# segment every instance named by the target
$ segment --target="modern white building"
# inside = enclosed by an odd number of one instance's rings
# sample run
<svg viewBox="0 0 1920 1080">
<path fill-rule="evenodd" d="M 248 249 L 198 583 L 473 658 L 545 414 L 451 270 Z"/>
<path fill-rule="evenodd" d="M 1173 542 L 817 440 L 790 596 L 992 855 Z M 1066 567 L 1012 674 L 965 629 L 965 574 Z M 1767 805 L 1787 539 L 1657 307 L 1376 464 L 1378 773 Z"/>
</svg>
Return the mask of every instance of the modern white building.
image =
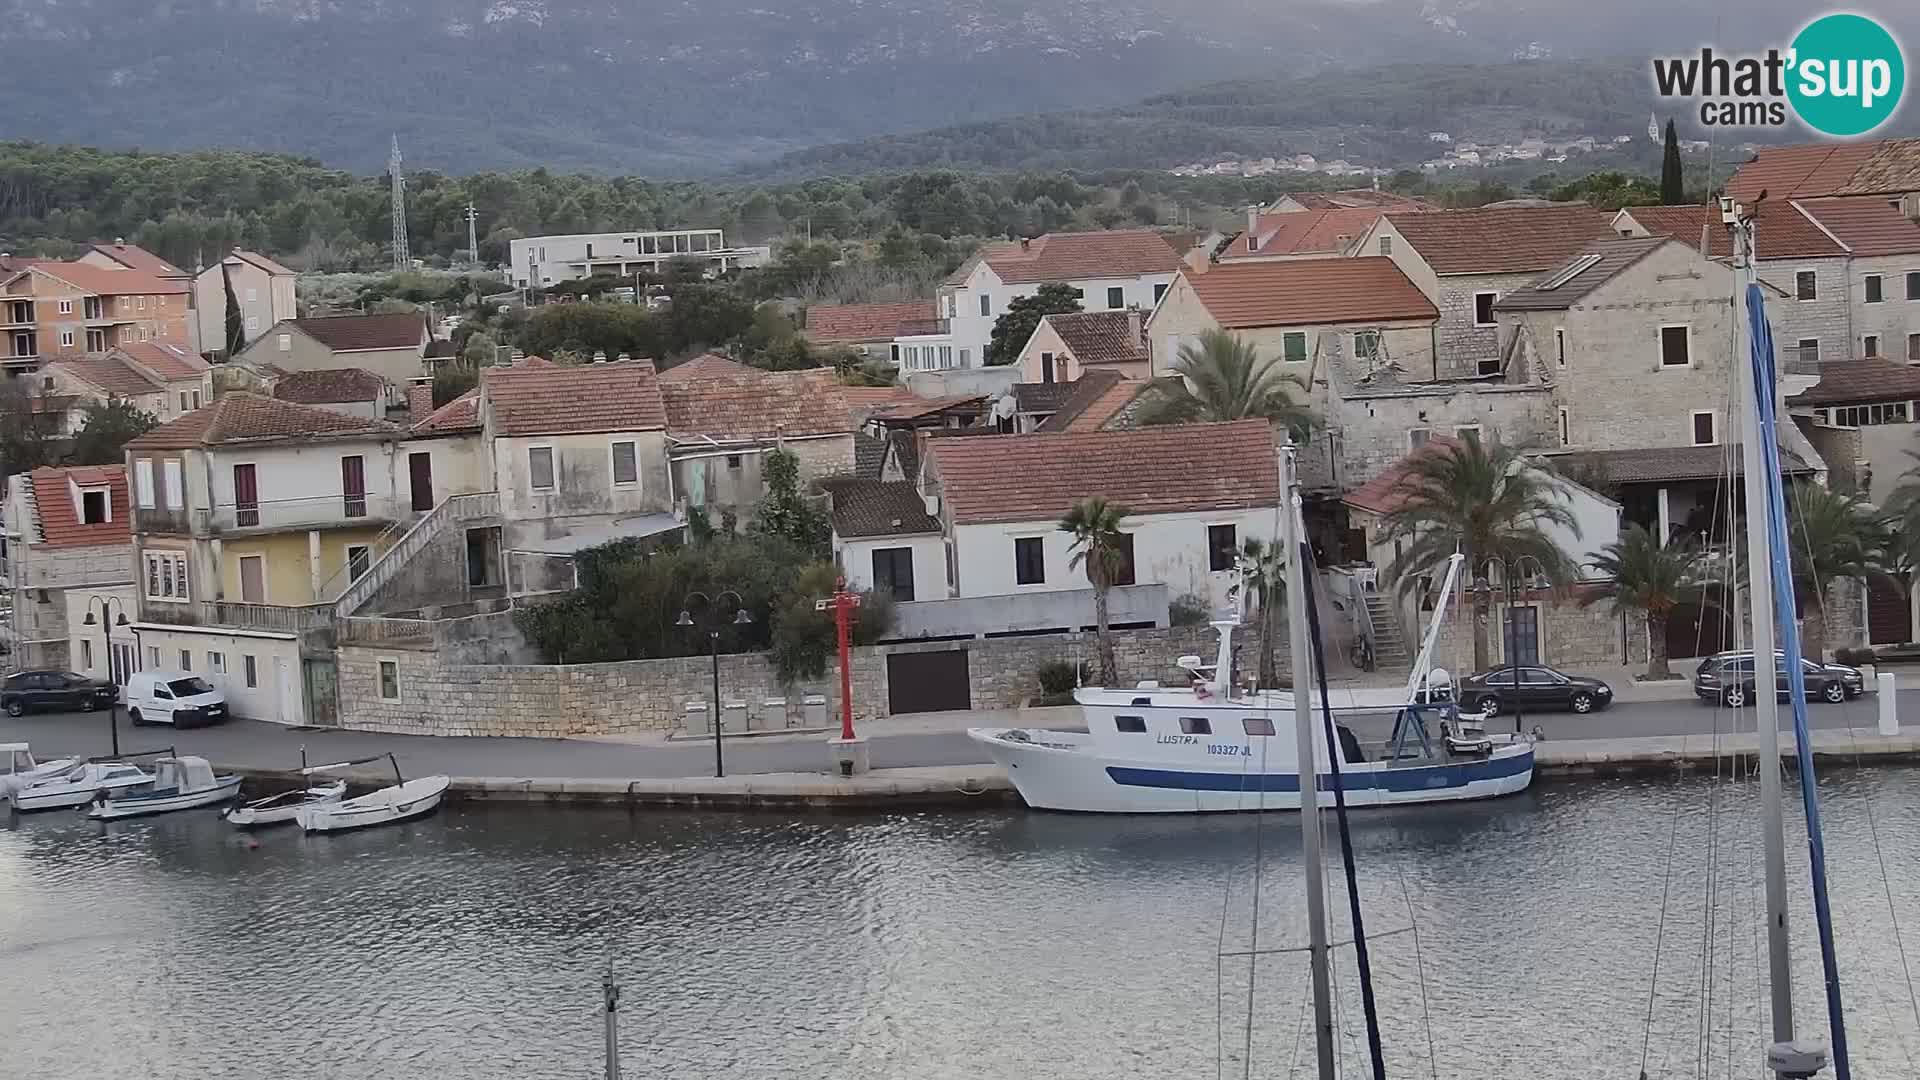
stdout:
<svg viewBox="0 0 1920 1080">
<path fill-rule="evenodd" d="M 770 246 L 728 246 L 720 228 L 539 236 L 510 241 L 510 278 L 516 288 L 543 288 L 563 281 L 600 274 L 627 276 L 641 271 L 656 272 L 672 259 L 685 258 L 701 261 L 710 273 L 762 265 L 771 258 Z"/>
</svg>

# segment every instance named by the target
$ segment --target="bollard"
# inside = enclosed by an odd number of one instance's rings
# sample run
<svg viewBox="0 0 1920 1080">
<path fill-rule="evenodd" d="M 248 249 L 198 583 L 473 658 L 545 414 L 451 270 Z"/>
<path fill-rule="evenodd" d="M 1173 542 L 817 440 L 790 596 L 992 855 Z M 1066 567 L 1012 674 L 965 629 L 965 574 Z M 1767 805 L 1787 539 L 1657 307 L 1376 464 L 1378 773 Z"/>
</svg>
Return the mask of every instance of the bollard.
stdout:
<svg viewBox="0 0 1920 1080">
<path fill-rule="evenodd" d="M 1899 734 L 1895 685 L 1897 676 L 1892 672 L 1878 672 L 1876 676 L 1878 703 L 1878 731 L 1881 736 L 1893 736 Z"/>
</svg>

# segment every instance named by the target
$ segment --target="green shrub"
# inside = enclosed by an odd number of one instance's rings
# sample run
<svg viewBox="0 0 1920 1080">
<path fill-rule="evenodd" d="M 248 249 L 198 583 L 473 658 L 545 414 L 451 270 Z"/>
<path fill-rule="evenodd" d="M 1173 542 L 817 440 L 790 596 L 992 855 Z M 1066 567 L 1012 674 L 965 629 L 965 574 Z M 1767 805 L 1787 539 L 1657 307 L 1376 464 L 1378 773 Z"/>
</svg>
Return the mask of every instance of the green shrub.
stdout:
<svg viewBox="0 0 1920 1080">
<path fill-rule="evenodd" d="M 1043 695 L 1071 695 L 1072 691 L 1085 680 L 1086 665 L 1077 665 L 1064 661 L 1052 661 L 1041 664 L 1036 673 L 1037 680 Z"/>
<path fill-rule="evenodd" d="M 1171 625 L 1177 627 L 1206 625 L 1211 621 L 1212 611 L 1210 602 L 1197 594 L 1187 593 L 1173 598 L 1169 606 L 1169 620 Z"/>
</svg>

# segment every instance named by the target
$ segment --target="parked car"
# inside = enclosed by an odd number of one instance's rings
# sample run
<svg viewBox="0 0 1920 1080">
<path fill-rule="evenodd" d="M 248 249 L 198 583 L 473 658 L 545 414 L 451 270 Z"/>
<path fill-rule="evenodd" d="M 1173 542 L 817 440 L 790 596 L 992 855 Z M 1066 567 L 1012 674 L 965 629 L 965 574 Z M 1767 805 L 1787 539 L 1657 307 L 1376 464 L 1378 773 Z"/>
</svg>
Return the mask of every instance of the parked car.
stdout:
<svg viewBox="0 0 1920 1080">
<path fill-rule="evenodd" d="M 1750 650 L 1716 654 L 1704 660 L 1696 670 L 1693 682 L 1694 691 L 1703 701 L 1716 702 L 1731 707 L 1741 707 L 1751 702 L 1755 690 L 1754 655 Z M 1819 664 L 1803 658 L 1802 663 L 1808 698 L 1838 703 L 1864 694 L 1864 674 L 1857 668 L 1836 664 Z M 1780 700 L 1788 700 L 1789 690 L 1784 653 L 1775 652 L 1776 689 Z"/>
<path fill-rule="evenodd" d="M 15 673 L 6 677 L 0 685 L 0 704 L 9 716 L 19 716 L 30 710 L 82 710 L 91 711 L 110 707 L 115 699 L 115 688 L 109 683 L 72 672 L 52 670 L 35 670 Z"/>
<path fill-rule="evenodd" d="M 1517 690 L 1514 665 L 1505 665 L 1463 678 L 1457 692 L 1463 710 L 1494 714 L 1511 710 L 1517 704 L 1527 710 L 1565 709 L 1579 714 L 1607 707 L 1614 700 L 1610 685 L 1599 679 L 1565 673 L 1540 665 L 1519 666 Z"/>
<path fill-rule="evenodd" d="M 126 690 L 126 702 L 132 724 L 171 724 L 177 727 L 199 726 L 225 722 L 228 717 L 228 705 L 223 693 L 198 676 L 178 671 L 155 670 L 135 673 L 129 679 Z"/>
</svg>

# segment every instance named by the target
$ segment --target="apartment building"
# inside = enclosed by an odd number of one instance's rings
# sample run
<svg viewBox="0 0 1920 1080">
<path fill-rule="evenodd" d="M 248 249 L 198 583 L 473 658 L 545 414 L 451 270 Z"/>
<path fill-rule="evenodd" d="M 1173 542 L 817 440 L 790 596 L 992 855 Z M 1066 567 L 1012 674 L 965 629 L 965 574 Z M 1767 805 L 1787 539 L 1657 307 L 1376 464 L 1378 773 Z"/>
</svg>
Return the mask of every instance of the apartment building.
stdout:
<svg viewBox="0 0 1920 1080">
<path fill-rule="evenodd" d="M 226 322 L 226 299 L 229 283 L 241 316 L 244 344 L 250 344 L 279 323 L 298 317 L 295 272 L 258 252 L 236 249 L 211 266 L 202 269 L 192 280 L 198 338 L 204 351 L 224 351 L 227 343 Z"/>
<path fill-rule="evenodd" d="M 697 262 L 710 274 L 762 265 L 771 259 L 770 246 L 728 246 L 722 229 L 683 229 L 538 236 L 509 241 L 509 271 L 515 288 L 534 289 L 596 274 L 630 276 L 639 272 L 657 273 L 668 263 L 678 258 Z"/>
<path fill-rule="evenodd" d="M 0 276 L 0 367 L 13 375 L 38 370 L 47 363 L 63 357 L 106 354 L 110 349 L 143 343 L 173 344 L 191 349 L 189 294 L 183 281 L 161 279 L 142 271 L 83 262 L 38 262 Z"/>
<path fill-rule="evenodd" d="M 38 391 L 44 398 L 70 400 L 73 412 L 83 413 L 86 405 L 121 400 L 163 422 L 202 407 L 212 396 L 210 364 L 182 345 L 154 342 L 139 342 L 113 348 L 101 355 L 77 355 L 53 360 L 40 373 Z M 78 416 L 68 427 L 77 431 Z"/>
<path fill-rule="evenodd" d="M 4 626 L 10 669 L 62 668 L 120 682 L 131 668 L 133 637 L 119 617 L 134 618 L 130 508 L 124 467 L 114 465 L 39 469 L 9 476 L 5 495 L 6 538 L 0 553 L 0 576 L 11 595 L 12 617 Z"/>
</svg>

